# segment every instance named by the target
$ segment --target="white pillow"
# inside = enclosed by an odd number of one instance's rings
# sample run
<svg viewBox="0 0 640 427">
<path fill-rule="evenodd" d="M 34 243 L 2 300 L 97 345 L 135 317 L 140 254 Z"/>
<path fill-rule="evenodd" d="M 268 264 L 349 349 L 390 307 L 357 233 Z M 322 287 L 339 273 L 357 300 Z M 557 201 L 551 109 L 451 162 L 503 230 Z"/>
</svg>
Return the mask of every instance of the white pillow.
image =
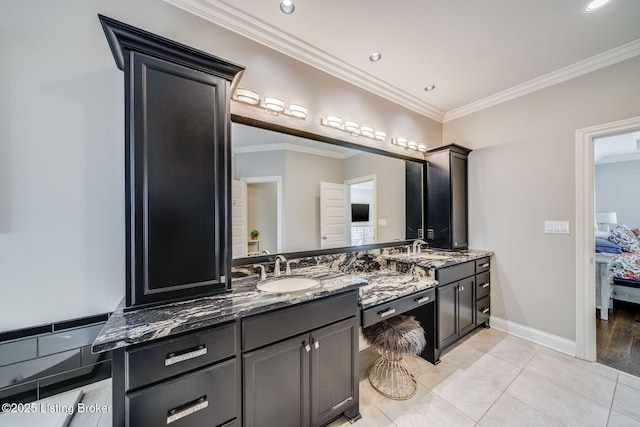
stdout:
<svg viewBox="0 0 640 427">
<path fill-rule="evenodd" d="M 596 239 L 598 237 L 606 239 L 611 235 L 611 232 L 609 231 L 595 231 L 595 235 Z"/>
</svg>

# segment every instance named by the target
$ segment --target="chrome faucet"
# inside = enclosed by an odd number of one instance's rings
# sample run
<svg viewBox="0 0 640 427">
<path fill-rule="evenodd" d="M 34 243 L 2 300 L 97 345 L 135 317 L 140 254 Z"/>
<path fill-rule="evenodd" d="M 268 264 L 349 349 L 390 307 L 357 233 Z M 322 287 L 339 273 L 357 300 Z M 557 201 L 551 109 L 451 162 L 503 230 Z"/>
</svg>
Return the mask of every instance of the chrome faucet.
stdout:
<svg viewBox="0 0 640 427">
<path fill-rule="evenodd" d="M 287 262 L 286 258 L 282 255 L 278 255 L 275 257 L 274 276 L 275 277 L 279 277 L 281 274 L 280 267 L 280 263 L 283 262 Z M 290 274 L 290 270 L 289 268 L 289 273 L 284 273 L 286 274 Z"/>
<path fill-rule="evenodd" d="M 265 266 L 261 264 L 254 264 L 253 267 L 255 268 L 259 268 L 260 270 L 260 280 L 262 281 L 266 279 L 266 273 Z"/>
<path fill-rule="evenodd" d="M 428 244 L 426 241 L 419 239 L 417 239 L 413 241 L 413 254 L 415 255 L 421 253 L 421 245 L 427 245 L 428 248 Z"/>
</svg>

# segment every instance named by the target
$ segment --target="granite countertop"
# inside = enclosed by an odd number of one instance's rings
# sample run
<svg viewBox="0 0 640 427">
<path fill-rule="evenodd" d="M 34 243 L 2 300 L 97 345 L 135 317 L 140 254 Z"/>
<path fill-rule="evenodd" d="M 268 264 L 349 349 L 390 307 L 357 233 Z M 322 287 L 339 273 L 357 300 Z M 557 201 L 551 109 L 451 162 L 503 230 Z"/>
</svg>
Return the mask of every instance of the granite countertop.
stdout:
<svg viewBox="0 0 640 427">
<path fill-rule="evenodd" d="M 419 254 L 415 255 L 405 254 L 386 255 L 387 260 L 417 265 L 426 269 L 434 269 L 446 267 L 486 257 L 491 257 L 494 253 L 490 251 L 472 250 L 468 250 L 463 252 L 428 249 Z"/>
<path fill-rule="evenodd" d="M 367 280 L 368 284 L 360 288 L 360 306 L 365 309 L 394 299 L 437 286 L 438 282 L 434 279 L 430 278 L 418 278 L 412 275 L 388 270 L 381 270 L 377 271 L 364 273 L 357 273 L 357 276 Z"/>
<path fill-rule="evenodd" d="M 251 276 L 233 280 L 231 292 L 213 296 L 204 297 L 147 308 L 124 312 L 122 302 L 109 319 L 92 345 L 92 352 L 97 353 L 117 349 L 207 327 L 246 316 L 260 313 L 308 301 L 358 288 L 367 284 L 365 280 L 357 276 L 342 273 L 323 266 L 314 266 L 294 270 L 293 274 L 301 274 L 320 281 L 320 285 L 307 291 L 291 293 L 267 293 L 257 289 L 258 276 Z"/>
</svg>

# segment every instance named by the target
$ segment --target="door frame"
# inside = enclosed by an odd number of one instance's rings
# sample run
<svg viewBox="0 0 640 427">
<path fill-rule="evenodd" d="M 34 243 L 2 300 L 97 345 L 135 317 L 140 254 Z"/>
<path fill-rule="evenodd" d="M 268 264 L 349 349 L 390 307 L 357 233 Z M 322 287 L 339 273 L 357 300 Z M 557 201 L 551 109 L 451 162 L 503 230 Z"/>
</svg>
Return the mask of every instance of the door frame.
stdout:
<svg viewBox="0 0 640 427">
<path fill-rule="evenodd" d="M 348 186 L 349 190 L 348 194 L 349 196 L 349 203 L 351 203 L 351 185 L 371 181 L 373 181 L 373 205 L 371 210 L 372 218 L 371 222 L 373 227 L 374 233 L 374 242 L 378 241 L 377 209 L 378 211 L 377 202 L 377 174 L 372 174 L 370 175 L 363 176 L 350 179 L 344 181 L 344 184 Z"/>
<path fill-rule="evenodd" d="M 248 184 L 269 183 L 276 182 L 276 192 L 277 204 L 276 223 L 277 221 L 276 239 L 277 253 L 282 253 L 283 235 L 283 203 L 282 176 L 261 176 L 257 177 L 244 177 L 239 180 Z"/>
<path fill-rule="evenodd" d="M 605 136 L 636 131 L 640 129 L 640 116 L 576 130 L 575 149 L 576 207 L 576 338 L 575 356 L 589 361 L 596 361 L 596 357 L 595 286 L 595 252 L 594 237 L 595 226 L 594 213 L 595 209 L 594 202 L 595 183 L 594 176 L 594 139 Z"/>
</svg>

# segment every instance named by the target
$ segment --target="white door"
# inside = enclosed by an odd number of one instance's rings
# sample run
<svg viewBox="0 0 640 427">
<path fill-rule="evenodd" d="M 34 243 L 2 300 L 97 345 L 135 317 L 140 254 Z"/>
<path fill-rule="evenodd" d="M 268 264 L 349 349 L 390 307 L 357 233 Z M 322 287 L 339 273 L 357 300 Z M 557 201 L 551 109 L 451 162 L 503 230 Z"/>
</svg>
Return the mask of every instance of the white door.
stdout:
<svg viewBox="0 0 640 427">
<path fill-rule="evenodd" d="M 332 183 L 320 182 L 320 217 L 321 245 L 321 249 L 350 246 L 350 210 L 348 209 L 349 197 L 348 185 Z"/>
<path fill-rule="evenodd" d="M 232 233 L 232 258 L 248 256 L 247 212 L 247 183 L 234 180 L 232 182 L 232 217 L 231 221 Z"/>
</svg>

